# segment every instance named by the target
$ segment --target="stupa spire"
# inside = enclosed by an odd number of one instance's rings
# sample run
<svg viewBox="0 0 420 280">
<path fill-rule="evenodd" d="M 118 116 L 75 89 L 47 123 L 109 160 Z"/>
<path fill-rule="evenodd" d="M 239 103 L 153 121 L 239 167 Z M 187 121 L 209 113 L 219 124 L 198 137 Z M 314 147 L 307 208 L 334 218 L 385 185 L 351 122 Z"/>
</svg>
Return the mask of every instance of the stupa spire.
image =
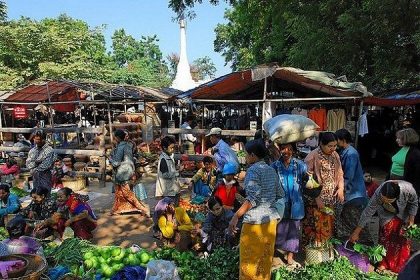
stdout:
<svg viewBox="0 0 420 280">
<path fill-rule="evenodd" d="M 196 84 L 192 78 L 190 70 L 190 67 L 187 56 L 186 28 L 185 18 L 182 16 L 179 22 L 180 28 L 180 52 L 179 61 L 177 67 L 176 75 L 171 87 L 182 91 L 186 91 L 195 87 L 196 87 Z"/>
</svg>

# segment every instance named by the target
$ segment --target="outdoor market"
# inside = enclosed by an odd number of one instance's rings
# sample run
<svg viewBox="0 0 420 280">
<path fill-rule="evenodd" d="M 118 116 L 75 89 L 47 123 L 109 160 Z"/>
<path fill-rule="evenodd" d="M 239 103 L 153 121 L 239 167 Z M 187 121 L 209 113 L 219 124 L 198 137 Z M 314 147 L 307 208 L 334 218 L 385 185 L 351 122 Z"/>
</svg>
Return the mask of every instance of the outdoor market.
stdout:
<svg viewBox="0 0 420 280">
<path fill-rule="evenodd" d="M 418 249 L 419 230 L 415 223 L 418 202 L 417 193 L 419 161 L 417 155 L 418 133 L 411 127 L 418 127 L 417 100 L 400 98 L 395 104 L 392 98 L 372 96 L 362 84 L 339 80 L 328 73 L 265 65 L 253 69 L 229 74 L 177 95 L 170 95 L 153 89 L 63 81 L 47 81 L 4 94 L 2 104 L 2 170 L 2 245 L 6 253 L 1 275 L 14 279 L 42 279 L 46 274 L 51 279 L 230 279 L 236 279 L 244 261 L 249 261 L 247 269 L 261 274 L 262 279 L 326 279 L 331 273 L 357 279 L 392 279 L 401 271 L 413 252 Z M 111 242 L 101 243 L 98 234 L 102 225 L 109 235 L 109 225 L 99 223 L 99 219 L 111 219 L 117 216 L 130 216 L 131 222 L 146 225 L 141 235 L 147 235 L 148 242 L 137 242 L 129 237 L 119 244 Z M 387 110 L 394 112 L 387 132 L 398 137 L 373 151 L 367 138 L 381 132 L 373 119 Z M 394 149 L 380 149 L 396 142 L 403 148 L 390 159 L 391 170 L 388 175 L 374 165 Z M 112 202 L 112 207 L 100 209 L 94 201 L 102 198 Z M 400 162 L 396 157 L 406 146 L 410 150 Z M 360 156 L 355 148 L 370 151 Z M 115 227 L 125 227 L 116 221 Z"/>
<path fill-rule="evenodd" d="M 420 280 L 420 60 L 419 49 L 420 6 L 410 1 L 363 1 L 359 3 L 322 1 L 222 1 L 180 0 L 158 1 L 117 1 L 122 3 L 74 0 L 76 8 L 65 1 L 38 4 L 48 11 L 59 5 L 61 14 L 54 19 L 31 4 L 0 0 L 0 279 L 25 280 L 269 280 L 291 279 L 338 280 Z M 213 51 L 224 57 L 224 71 L 216 70 Z M 178 53 L 171 52 L 174 44 L 171 29 L 176 31 Z M 197 58 L 190 64 L 187 54 L 187 26 L 189 33 L 189 56 Z M 217 9 L 221 14 L 212 18 L 211 8 Z"/>
</svg>

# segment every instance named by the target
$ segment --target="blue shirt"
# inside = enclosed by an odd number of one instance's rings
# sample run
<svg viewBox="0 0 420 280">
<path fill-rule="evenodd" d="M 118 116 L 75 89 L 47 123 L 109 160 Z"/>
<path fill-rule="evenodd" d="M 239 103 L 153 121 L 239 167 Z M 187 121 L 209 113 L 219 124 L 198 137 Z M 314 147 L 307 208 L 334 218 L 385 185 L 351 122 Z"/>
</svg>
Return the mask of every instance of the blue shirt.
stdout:
<svg viewBox="0 0 420 280">
<path fill-rule="evenodd" d="M 239 161 L 237 157 L 236 152 L 225 142 L 221 139 L 220 139 L 213 149 L 217 149 L 217 151 L 214 155 L 214 157 L 216 161 L 218 171 L 223 171 L 223 168 L 225 164 L 229 162 L 234 164 L 237 165 L 237 172 L 239 172 Z"/>
<path fill-rule="evenodd" d="M 8 214 L 12 214 L 17 213 L 21 206 L 18 196 L 12 193 L 9 193 L 6 204 L 3 203 L 3 201 L 0 201 L 0 217 L 2 217 Z"/>
<path fill-rule="evenodd" d="M 343 169 L 344 175 L 345 197 L 345 202 L 349 201 L 356 198 L 367 197 L 365 184 L 364 180 L 362 167 L 360 162 L 359 155 L 356 149 L 350 145 L 340 152 L 340 158 Z"/>
<path fill-rule="evenodd" d="M 306 164 L 302 161 L 298 159 L 292 158 L 290 163 L 287 168 L 281 160 L 274 161 L 271 166 L 277 171 L 279 177 L 280 185 L 283 189 L 285 193 L 285 202 L 293 205 L 293 209 L 291 210 L 290 217 L 285 217 L 283 218 L 298 219 L 302 219 L 304 216 L 304 204 L 302 196 L 302 189 L 304 184 L 303 179 L 307 172 L 307 168 Z"/>
<path fill-rule="evenodd" d="M 277 201 L 284 197 L 284 193 L 283 189 L 279 187 L 279 178 L 275 170 L 264 162 L 263 161 L 259 161 L 248 168 L 244 182 L 246 195 L 246 199 L 251 203 L 252 207 L 245 213 L 243 223 L 256 224 L 264 224 L 274 220 L 280 219 L 280 216 L 275 206 Z"/>
</svg>

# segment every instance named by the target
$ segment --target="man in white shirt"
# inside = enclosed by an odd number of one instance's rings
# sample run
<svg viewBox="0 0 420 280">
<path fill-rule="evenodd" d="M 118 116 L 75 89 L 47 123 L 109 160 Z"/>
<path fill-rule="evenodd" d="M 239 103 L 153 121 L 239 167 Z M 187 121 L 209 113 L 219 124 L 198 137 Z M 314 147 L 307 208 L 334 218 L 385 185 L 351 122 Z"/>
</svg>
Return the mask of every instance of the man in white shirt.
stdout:
<svg viewBox="0 0 420 280">
<path fill-rule="evenodd" d="M 183 147 L 183 152 L 189 154 L 195 154 L 195 150 L 194 149 L 197 138 L 191 134 L 182 134 L 180 135 Z M 181 125 L 181 129 L 192 129 L 191 125 L 192 125 L 194 118 L 193 116 L 187 116 L 184 123 Z"/>
</svg>

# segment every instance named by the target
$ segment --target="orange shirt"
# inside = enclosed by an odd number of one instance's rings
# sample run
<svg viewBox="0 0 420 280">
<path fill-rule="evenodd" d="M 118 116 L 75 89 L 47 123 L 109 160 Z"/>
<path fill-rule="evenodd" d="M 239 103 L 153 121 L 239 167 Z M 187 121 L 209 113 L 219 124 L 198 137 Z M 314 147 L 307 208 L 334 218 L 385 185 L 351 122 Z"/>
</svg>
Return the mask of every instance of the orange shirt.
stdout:
<svg viewBox="0 0 420 280">
<path fill-rule="evenodd" d="M 312 108 L 308 113 L 308 117 L 312 120 L 320 127 L 318 130 L 319 131 L 323 131 L 327 130 L 327 112 L 325 108 Z"/>
</svg>

